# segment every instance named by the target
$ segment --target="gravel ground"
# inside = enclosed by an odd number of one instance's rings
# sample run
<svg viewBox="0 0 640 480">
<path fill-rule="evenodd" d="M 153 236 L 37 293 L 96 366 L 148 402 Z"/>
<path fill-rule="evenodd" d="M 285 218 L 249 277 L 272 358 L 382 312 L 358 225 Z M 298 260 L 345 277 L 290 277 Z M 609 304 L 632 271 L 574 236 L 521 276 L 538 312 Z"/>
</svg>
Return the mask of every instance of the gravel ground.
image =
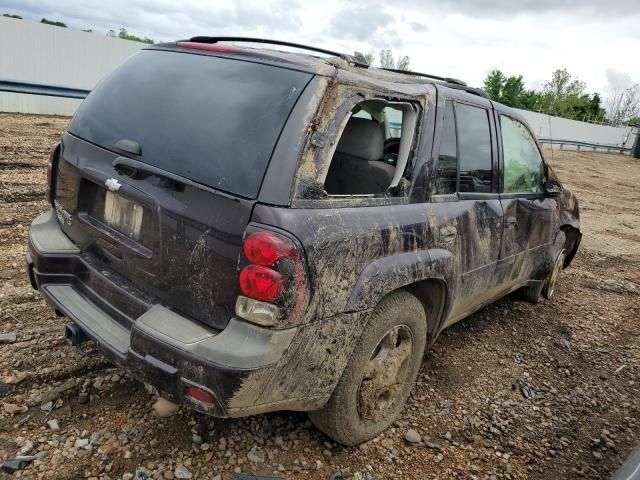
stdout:
<svg viewBox="0 0 640 480">
<path fill-rule="evenodd" d="M 68 119 L 0 114 L 0 333 L 17 332 L 17 342 L 0 347 L 0 460 L 20 454 L 33 458 L 24 469 L 11 476 L 0 472 L 0 478 L 97 478 L 108 479 L 179 478 L 230 479 L 238 471 L 293 479 L 326 478 L 337 472 L 354 479 L 520 478 L 609 478 L 636 444 L 640 435 L 640 193 L 640 161 L 618 155 L 554 152 L 552 161 L 562 179 L 579 194 L 584 224 L 584 242 L 572 266 L 564 272 L 553 301 L 535 306 L 510 295 L 447 330 L 426 357 L 417 383 L 400 420 L 388 432 L 358 448 L 341 448 L 313 428 L 304 414 L 283 412 L 235 420 L 214 419 L 183 409 L 170 418 L 160 419 L 150 414 L 155 395 L 98 355 L 84 356 L 63 342 L 64 318 L 57 318 L 27 282 L 23 258 L 29 221 L 48 206 L 44 200 L 47 151 L 65 127 Z M 419 439 L 423 442 L 413 445 L 404 439 Z"/>
</svg>

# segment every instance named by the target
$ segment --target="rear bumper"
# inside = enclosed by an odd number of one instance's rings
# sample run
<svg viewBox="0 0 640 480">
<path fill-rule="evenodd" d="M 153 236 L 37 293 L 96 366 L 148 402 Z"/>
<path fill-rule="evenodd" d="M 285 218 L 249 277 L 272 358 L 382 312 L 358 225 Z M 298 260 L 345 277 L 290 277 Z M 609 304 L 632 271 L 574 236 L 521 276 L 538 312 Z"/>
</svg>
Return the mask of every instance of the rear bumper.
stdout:
<svg viewBox="0 0 640 480">
<path fill-rule="evenodd" d="M 356 314 L 342 316 L 331 321 L 343 334 L 348 326 L 350 333 L 340 339 L 344 352 L 333 356 L 330 369 L 326 367 L 324 342 L 336 349 L 336 340 L 326 333 L 327 321 L 285 330 L 270 330 L 233 318 L 224 330 L 216 331 L 153 302 L 147 298 L 137 302 L 142 313 L 128 322 L 129 315 L 118 310 L 111 300 L 121 295 L 136 295 L 116 276 L 98 267 L 60 230 L 54 213 L 50 211 L 35 218 L 30 230 L 28 252 L 26 256 L 28 273 L 32 283 L 52 306 L 70 319 L 97 343 L 106 356 L 129 371 L 140 381 L 153 385 L 162 396 L 177 403 L 185 403 L 200 411 L 220 417 L 239 416 L 280 409 L 311 410 L 320 406 L 328 399 L 346 363 L 358 322 Z M 185 394 L 192 385 L 212 394 L 217 401 L 211 404 L 200 402 Z M 301 381 L 300 376 L 321 365 L 324 370 L 322 378 Z M 100 284 L 100 294 L 92 287 Z M 145 310 L 139 305 L 150 305 Z"/>
</svg>

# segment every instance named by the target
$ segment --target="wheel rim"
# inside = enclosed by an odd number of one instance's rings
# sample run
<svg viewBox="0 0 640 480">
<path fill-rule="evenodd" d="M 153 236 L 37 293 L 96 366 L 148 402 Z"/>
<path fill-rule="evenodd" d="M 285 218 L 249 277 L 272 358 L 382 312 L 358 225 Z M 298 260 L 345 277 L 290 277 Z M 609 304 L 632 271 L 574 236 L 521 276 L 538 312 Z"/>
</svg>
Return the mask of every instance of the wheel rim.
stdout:
<svg viewBox="0 0 640 480">
<path fill-rule="evenodd" d="M 392 408 L 400 399 L 403 385 L 406 383 L 410 361 L 413 351 L 413 337 L 410 328 L 405 325 L 398 325 L 388 330 L 374 349 L 364 368 L 358 395 L 358 404 L 360 416 L 364 419 L 377 422 L 383 419 Z"/>
<path fill-rule="evenodd" d="M 546 296 L 550 299 L 553 295 L 563 265 L 564 263 L 565 253 L 564 249 L 557 255 L 553 270 L 548 282 L 546 290 Z"/>
</svg>

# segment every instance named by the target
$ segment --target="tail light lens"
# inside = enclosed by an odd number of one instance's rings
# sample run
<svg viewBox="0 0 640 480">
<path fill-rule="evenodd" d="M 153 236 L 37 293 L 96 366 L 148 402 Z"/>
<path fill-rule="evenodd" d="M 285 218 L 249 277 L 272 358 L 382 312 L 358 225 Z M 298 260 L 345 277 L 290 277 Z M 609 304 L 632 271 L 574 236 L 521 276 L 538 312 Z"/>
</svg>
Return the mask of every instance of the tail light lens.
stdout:
<svg viewBox="0 0 640 480">
<path fill-rule="evenodd" d="M 58 155 L 61 144 L 62 143 L 58 142 L 51 147 L 49 155 L 49 161 L 47 167 L 47 176 L 48 198 L 53 202 L 54 193 L 55 173 L 57 169 Z"/>
<path fill-rule="evenodd" d="M 255 264 L 269 267 L 275 265 L 280 259 L 292 256 L 295 251 L 292 245 L 286 243 L 275 235 L 268 232 L 258 232 L 248 236 L 244 243 L 243 248 L 245 255 L 250 262 Z"/>
<path fill-rule="evenodd" d="M 243 243 L 243 255 L 240 260 L 239 284 L 242 295 L 237 298 L 235 312 L 237 316 L 263 326 L 276 326 L 285 327 L 294 325 L 306 302 L 307 294 L 306 270 L 304 266 L 304 257 L 301 249 L 296 242 L 287 235 L 261 230 L 257 232 L 255 227 L 250 227 Z"/>
<path fill-rule="evenodd" d="M 272 269 L 258 265 L 247 265 L 240 273 L 240 287 L 243 293 L 248 297 L 257 300 L 270 302 L 276 300 L 284 289 L 284 277 L 278 272 Z"/>
</svg>

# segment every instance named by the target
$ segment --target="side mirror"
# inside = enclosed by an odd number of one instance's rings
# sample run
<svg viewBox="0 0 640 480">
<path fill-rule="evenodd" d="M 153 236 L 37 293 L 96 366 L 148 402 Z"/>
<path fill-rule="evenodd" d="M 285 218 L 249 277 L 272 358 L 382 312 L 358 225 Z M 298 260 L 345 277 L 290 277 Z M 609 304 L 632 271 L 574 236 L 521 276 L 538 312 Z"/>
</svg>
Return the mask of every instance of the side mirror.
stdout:
<svg viewBox="0 0 640 480">
<path fill-rule="evenodd" d="M 552 178 L 548 178 L 544 185 L 544 192 L 546 197 L 553 198 L 557 197 L 561 194 L 562 190 L 561 184 Z"/>
</svg>

